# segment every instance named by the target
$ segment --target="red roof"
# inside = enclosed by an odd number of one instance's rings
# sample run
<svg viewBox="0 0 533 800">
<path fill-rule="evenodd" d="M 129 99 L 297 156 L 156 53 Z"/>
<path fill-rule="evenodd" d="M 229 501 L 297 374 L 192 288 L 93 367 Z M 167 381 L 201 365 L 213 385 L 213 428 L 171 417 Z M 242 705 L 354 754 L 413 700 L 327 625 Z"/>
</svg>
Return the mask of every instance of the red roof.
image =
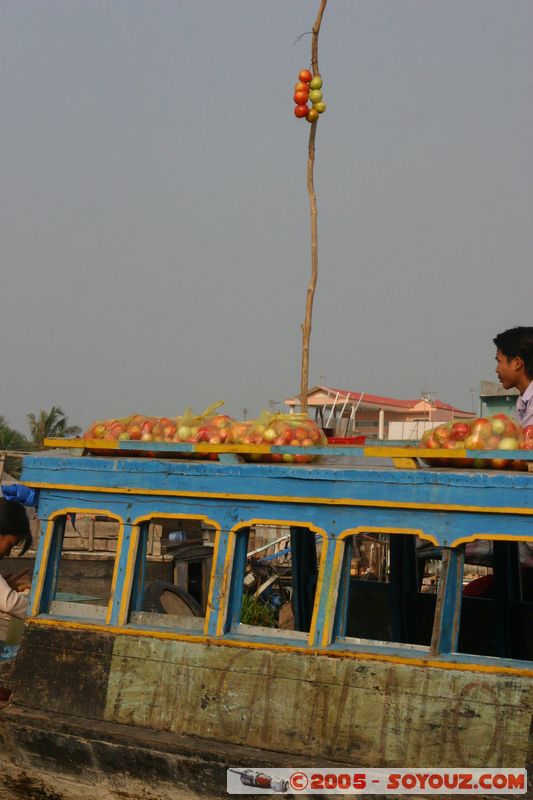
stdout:
<svg viewBox="0 0 533 800">
<path fill-rule="evenodd" d="M 366 405 L 387 406 L 396 407 L 400 409 L 406 410 L 415 408 L 420 403 L 426 402 L 433 408 L 461 413 L 466 416 L 475 416 L 474 412 L 464 411 L 437 399 L 428 402 L 424 398 L 410 399 L 405 400 L 366 393 L 356 392 L 331 387 L 319 386 L 315 386 L 309 390 L 308 395 L 309 400 L 313 394 L 320 393 L 331 395 L 333 400 L 338 396 L 337 403 L 348 401 L 361 402 Z M 285 401 L 285 404 L 292 405 L 299 403 L 299 395 Z"/>
</svg>

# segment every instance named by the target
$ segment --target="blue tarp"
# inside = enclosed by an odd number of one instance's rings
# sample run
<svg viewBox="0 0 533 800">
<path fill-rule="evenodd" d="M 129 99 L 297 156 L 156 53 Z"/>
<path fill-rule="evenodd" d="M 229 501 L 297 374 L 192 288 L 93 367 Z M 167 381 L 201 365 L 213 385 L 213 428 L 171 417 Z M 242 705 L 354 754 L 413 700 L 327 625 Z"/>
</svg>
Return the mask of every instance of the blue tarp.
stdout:
<svg viewBox="0 0 533 800">
<path fill-rule="evenodd" d="M 38 492 L 37 490 L 29 488 L 21 484 L 15 483 L 13 484 L 6 484 L 2 486 L 2 491 L 3 495 L 6 500 L 19 502 L 26 506 L 37 507 Z"/>
</svg>

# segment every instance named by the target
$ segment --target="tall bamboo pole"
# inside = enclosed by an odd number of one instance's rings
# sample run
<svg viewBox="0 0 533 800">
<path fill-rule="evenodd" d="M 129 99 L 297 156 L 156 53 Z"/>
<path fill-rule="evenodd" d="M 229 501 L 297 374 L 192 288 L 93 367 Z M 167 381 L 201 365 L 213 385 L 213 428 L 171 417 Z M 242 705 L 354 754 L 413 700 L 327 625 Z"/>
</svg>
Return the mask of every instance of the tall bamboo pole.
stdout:
<svg viewBox="0 0 533 800">
<path fill-rule="evenodd" d="M 302 412 L 307 413 L 308 409 L 309 350 L 312 321 L 313 304 L 318 275 L 318 239 L 316 195 L 314 185 L 315 142 L 316 137 L 317 121 L 311 123 L 309 136 L 307 170 L 307 189 L 309 197 L 310 207 L 311 242 L 311 274 L 307 290 L 305 316 L 304 322 L 301 327 L 302 333 L 301 382 L 300 393 L 300 404 Z M 321 0 L 318 13 L 312 29 L 311 68 L 313 75 L 319 75 L 318 56 L 318 39 L 323 15 L 327 4 L 327 0 Z"/>
</svg>

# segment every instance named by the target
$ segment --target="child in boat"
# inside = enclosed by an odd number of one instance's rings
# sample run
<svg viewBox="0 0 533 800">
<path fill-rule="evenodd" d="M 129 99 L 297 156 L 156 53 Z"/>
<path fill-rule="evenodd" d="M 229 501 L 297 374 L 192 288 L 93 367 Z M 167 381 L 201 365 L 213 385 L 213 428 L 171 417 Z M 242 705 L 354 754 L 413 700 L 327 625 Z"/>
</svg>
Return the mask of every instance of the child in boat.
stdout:
<svg viewBox="0 0 533 800">
<path fill-rule="evenodd" d="M 497 364 L 496 372 L 501 383 L 505 389 L 516 388 L 520 393 L 517 399 L 515 417 L 521 426 L 533 425 L 533 327 L 525 327 L 521 326 L 507 330 L 497 335 L 493 341 L 497 348 L 496 357 Z"/>
<path fill-rule="evenodd" d="M 31 545 L 32 541 L 29 521 L 24 506 L 20 503 L 0 498 L 0 559 L 9 556 L 13 547 L 19 546 L 18 555 L 22 555 Z M 31 587 L 31 582 L 28 571 L 13 575 L 0 576 L 0 640 L 4 638 L 2 629 L 8 626 L 2 624 L 2 620 L 9 621 L 10 617 L 25 618 L 29 601 L 23 591 Z"/>
</svg>

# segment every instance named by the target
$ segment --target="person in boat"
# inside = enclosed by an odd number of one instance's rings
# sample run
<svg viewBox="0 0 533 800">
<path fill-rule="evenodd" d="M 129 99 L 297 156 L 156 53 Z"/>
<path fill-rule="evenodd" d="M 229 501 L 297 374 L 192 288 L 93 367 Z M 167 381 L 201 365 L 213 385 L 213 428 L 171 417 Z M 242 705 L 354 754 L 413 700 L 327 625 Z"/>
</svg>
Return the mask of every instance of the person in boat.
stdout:
<svg viewBox="0 0 533 800">
<path fill-rule="evenodd" d="M 497 348 L 496 357 L 497 364 L 496 373 L 504 389 L 516 388 L 519 392 L 516 404 L 515 417 L 521 426 L 533 425 L 533 327 L 520 326 L 507 330 L 497 335 L 493 341 Z"/>
<path fill-rule="evenodd" d="M 32 539 L 29 520 L 24 507 L 21 503 L 10 501 L 0 497 L 0 559 L 9 556 L 13 548 L 18 546 L 18 556 L 23 555 L 32 543 Z M 5 638 L 2 634 L 2 620 L 7 621 L 12 617 L 19 618 L 25 618 L 28 606 L 28 598 L 23 592 L 31 587 L 31 579 L 28 571 L 24 571 L 17 574 L 0 575 L 0 639 Z"/>
</svg>

